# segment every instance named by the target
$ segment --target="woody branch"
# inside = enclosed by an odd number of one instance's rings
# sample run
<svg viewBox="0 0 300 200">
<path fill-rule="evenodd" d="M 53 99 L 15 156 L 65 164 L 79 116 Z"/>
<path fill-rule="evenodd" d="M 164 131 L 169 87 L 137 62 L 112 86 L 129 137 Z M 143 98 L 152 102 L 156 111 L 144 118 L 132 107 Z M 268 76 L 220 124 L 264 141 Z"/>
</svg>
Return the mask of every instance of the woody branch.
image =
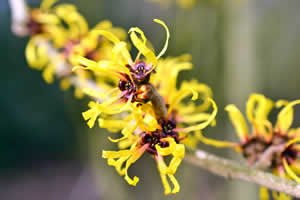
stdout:
<svg viewBox="0 0 300 200">
<path fill-rule="evenodd" d="M 241 180 L 257 184 L 276 191 L 285 193 L 295 197 L 300 197 L 300 185 L 293 181 L 270 174 L 272 173 L 267 173 L 263 171 L 256 169 L 252 167 L 248 167 L 231 160 L 225 159 L 209 153 L 201 150 L 197 150 L 194 155 L 190 155 L 186 156 L 185 161 L 192 164 L 196 166 L 207 170 L 212 173 L 216 175 L 221 176 L 227 179 L 234 179 Z"/>
</svg>

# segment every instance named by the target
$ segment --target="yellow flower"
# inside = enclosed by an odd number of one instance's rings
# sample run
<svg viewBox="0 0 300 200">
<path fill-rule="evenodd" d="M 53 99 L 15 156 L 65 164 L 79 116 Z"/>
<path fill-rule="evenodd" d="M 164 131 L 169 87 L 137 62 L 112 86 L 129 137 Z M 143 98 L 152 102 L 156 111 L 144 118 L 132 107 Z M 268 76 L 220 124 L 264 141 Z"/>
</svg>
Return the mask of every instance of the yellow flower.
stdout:
<svg viewBox="0 0 300 200">
<path fill-rule="evenodd" d="M 168 108 L 166 117 L 161 124 L 162 127 L 169 127 L 167 126 L 175 127 L 173 131 L 181 137 L 182 142 L 190 147 L 195 148 L 201 138 L 201 130 L 210 124 L 215 126 L 215 121 L 214 119 L 217 112 L 217 107 L 213 106 L 214 112 L 211 114 L 205 112 L 215 103 L 211 100 L 212 96 L 212 90 L 206 85 L 195 80 L 182 82 L 180 89 L 177 89 L 177 78 L 180 71 L 192 69 L 191 56 L 187 54 L 177 57 L 169 57 L 165 59 L 160 59 L 157 66 L 155 74 L 151 77 L 151 83 L 157 88 L 159 93 L 164 99 Z M 199 96 L 202 102 L 200 103 L 192 101 L 186 104 L 182 103 L 182 101 L 192 94 L 192 99 L 196 100 Z M 166 73 L 168 76 L 166 79 Z"/>
<path fill-rule="evenodd" d="M 60 17 L 67 26 L 67 32 L 68 40 L 76 40 L 87 33 L 89 29 L 88 25 L 86 21 L 82 15 L 78 12 L 76 7 L 74 5 L 70 4 L 63 4 L 56 6 L 54 11 L 56 15 Z"/>
<path fill-rule="evenodd" d="M 69 67 L 64 56 L 60 55 L 60 48 L 64 49 L 70 40 L 80 38 L 82 34 L 86 34 L 88 30 L 88 26 L 85 20 L 77 11 L 76 7 L 70 4 L 63 4 L 53 7 L 57 0 L 44 0 L 41 4 L 40 8 L 32 9 L 30 10 L 31 16 L 29 21 L 27 27 L 32 37 L 28 43 L 25 53 L 29 66 L 35 69 L 43 70 L 42 76 L 47 83 L 53 83 L 55 75 L 63 79 L 63 88 L 66 89 L 66 85 L 70 85 L 71 80 L 66 77 L 71 75 L 71 67 Z M 81 83 L 83 85 L 89 74 L 83 71 L 78 73 L 78 79 Z M 80 88 L 75 88 L 75 96 L 82 97 L 83 93 Z"/>
<path fill-rule="evenodd" d="M 66 40 L 67 36 L 67 32 L 62 23 L 62 19 L 58 16 L 57 16 L 55 12 L 55 8 L 52 8 L 53 4 L 55 4 L 56 0 L 44 0 L 41 4 L 40 8 L 35 8 L 30 10 L 30 18 L 27 24 L 27 29 L 29 33 L 32 37 L 28 43 L 25 52 L 26 57 L 29 64 L 32 68 L 41 70 L 49 61 L 47 54 L 46 47 L 45 46 L 41 46 L 40 41 L 41 39 L 53 42 L 54 46 L 58 48 L 62 47 Z"/>
<path fill-rule="evenodd" d="M 272 127 L 271 122 L 268 121 L 267 117 L 273 106 L 273 102 L 269 99 L 259 94 L 252 94 L 249 98 L 247 105 L 247 116 L 249 120 L 253 126 L 253 133 L 249 139 L 248 127 L 246 121 L 243 116 L 239 109 L 233 104 L 227 105 L 225 109 L 228 113 L 233 125 L 240 140 L 240 143 L 231 143 L 220 141 L 213 140 L 206 138 L 202 136 L 201 137 L 204 141 L 202 142 L 219 147 L 236 147 L 236 150 L 241 150 L 244 148 L 249 146 L 248 144 L 252 141 L 257 141 L 261 142 L 262 148 L 266 148 L 267 144 L 272 138 Z M 256 157 L 252 161 L 251 159 L 250 163 L 255 161 Z"/>
<path fill-rule="evenodd" d="M 142 156 L 145 150 L 154 156 L 166 194 L 179 192 L 180 186 L 174 176 L 185 154 L 184 140 L 189 139 L 191 143 L 201 138 L 201 130 L 211 124 L 215 124 L 215 117 L 217 113 L 217 106 L 211 98 L 213 93 L 209 87 L 194 80 L 182 83 L 180 89 L 176 88 L 177 75 L 182 70 L 191 68 L 190 56 L 186 55 L 175 58 L 160 59 L 167 49 L 169 34 L 166 24 L 159 20 L 153 20 L 165 27 L 167 34 L 167 39 L 163 50 L 156 57 L 152 50 L 147 46 L 147 40 L 143 32 L 138 28 L 131 28 L 129 32 L 132 42 L 139 51 L 134 62 L 131 58 L 126 42 L 122 41 L 109 30 L 97 30 L 91 31 L 91 35 L 105 37 L 114 44 L 110 58 L 97 61 L 87 58 L 85 54 L 75 55 L 77 64 L 72 70 L 91 70 L 96 76 L 99 72 L 104 79 L 99 86 L 107 87 L 108 78 L 113 80 L 109 82 L 117 85 L 104 92 L 97 91 L 91 88 L 84 89 L 85 93 L 99 100 L 89 102 L 90 109 L 82 114 L 90 128 L 94 126 L 97 119 L 100 127 L 105 128 L 112 132 L 121 132 L 121 138 L 115 139 L 108 137 L 110 141 L 118 143 L 120 151 L 103 151 L 103 158 L 107 158 L 108 164 L 115 167 L 118 173 L 123 176 L 130 185 L 136 185 L 139 180 L 138 176 L 131 178 L 128 174 L 128 168 Z M 203 102 L 185 104 L 181 102 L 190 96 L 194 102 L 200 96 Z M 167 166 L 163 158 L 170 155 L 174 156 Z M 204 113 L 212 105 L 213 113 Z M 175 188 L 171 189 L 169 181 L 173 184 Z M 161 108 L 167 111 L 156 110 Z"/>
<path fill-rule="evenodd" d="M 300 183 L 300 179 L 297 175 L 300 171 L 300 164 L 298 159 L 297 161 L 297 155 L 299 155 L 299 145 L 295 143 L 300 142 L 299 129 L 291 129 L 293 118 L 293 106 L 299 104 L 300 100 L 290 102 L 280 100 L 275 103 L 276 107 L 284 107 L 279 113 L 277 117 L 277 121 L 274 128 L 271 123 L 267 118 L 268 114 L 271 110 L 273 106 L 273 102 L 261 95 L 255 94 L 249 97 L 250 98 L 247 104 L 247 113 L 249 121 L 253 124 L 254 130 L 254 135 L 247 142 L 247 134 L 242 135 L 242 131 L 239 132 L 240 137 L 244 143 L 241 147 L 243 148 L 244 155 L 248 156 L 248 161 L 253 163 L 259 159 L 259 155 L 265 151 L 269 147 L 273 145 L 285 145 L 283 151 L 273 155 L 270 168 L 277 174 L 283 177 L 294 180 Z M 278 193 L 274 191 L 272 193 L 273 199 L 280 200 L 291 200 L 292 197 L 283 193 Z M 260 140 L 259 144 L 263 144 L 263 149 L 255 149 L 257 155 L 251 155 L 249 150 L 247 154 L 247 148 L 252 148 L 251 144 L 258 146 L 256 141 Z M 243 120 L 236 117 L 231 117 L 237 130 L 239 126 L 241 129 L 246 130 L 246 125 L 241 125 Z M 254 103 L 258 103 L 255 109 Z M 261 199 L 268 199 L 266 197 Z M 229 112 L 231 112 L 229 107 Z"/>
<path fill-rule="evenodd" d="M 84 57 L 92 60 L 98 62 L 96 61 L 107 59 L 105 60 L 111 59 L 111 53 L 113 46 L 110 42 L 103 37 L 94 34 L 94 31 L 99 29 L 108 31 L 115 34 L 120 40 L 126 39 L 126 33 L 122 28 L 113 27 L 112 22 L 105 20 L 100 22 L 92 29 L 88 33 L 82 34 L 76 38 L 70 39 L 68 45 L 67 43 L 63 52 L 64 54 L 72 65 L 75 66 L 79 64 L 77 60 L 79 56 Z"/>
<path fill-rule="evenodd" d="M 179 134 L 179 137 L 182 142 L 187 144 L 191 144 L 190 148 L 191 147 L 195 147 L 199 140 L 201 134 L 201 130 L 210 125 L 215 126 L 215 119 L 217 112 L 217 107 L 214 101 L 210 97 L 212 94 L 210 89 L 207 85 L 199 83 L 195 81 L 190 82 L 183 82 L 180 89 L 176 90 L 165 97 L 168 108 L 168 113 L 167 117 L 163 123 L 162 122 L 162 127 L 168 131 L 170 132 L 169 127 L 171 123 L 172 125 L 171 132 Z M 192 102 L 186 105 L 180 102 L 192 94 L 192 101 L 195 101 L 200 93 L 204 100 L 203 104 L 198 105 Z M 214 111 L 211 114 L 203 112 L 203 109 L 207 110 L 211 104 Z"/>
<path fill-rule="evenodd" d="M 146 46 L 147 40 L 142 30 L 136 27 L 131 28 L 129 31 L 130 37 L 134 45 L 139 51 L 139 52 L 134 62 L 133 59 L 132 61 L 129 51 L 127 47 L 127 43 L 125 41 L 121 41 L 113 32 L 106 30 L 95 30 L 90 33 L 93 35 L 99 35 L 108 39 L 114 44 L 114 48 L 112 50 L 112 58 L 108 60 L 104 60 L 98 64 L 101 65 L 103 61 L 106 65 L 109 65 L 117 70 L 118 69 L 124 73 L 126 73 L 130 76 L 137 82 L 142 82 L 149 78 L 149 74 L 153 71 L 157 64 L 158 60 L 165 52 L 167 48 L 168 44 L 169 36 L 169 32 L 167 26 L 161 21 L 155 18 L 154 21 L 162 25 L 166 30 L 167 34 L 167 38 L 164 47 L 157 57 L 152 50 Z M 95 72 L 99 71 L 104 72 L 100 67 L 95 67 L 94 65 L 85 65 L 89 62 L 80 62 L 80 57 L 78 61 L 82 65 L 86 66 L 85 69 L 89 69 L 95 71 Z M 140 60 L 141 55 L 145 56 L 146 59 Z M 141 38 L 137 37 L 137 33 L 140 34 Z M 128 70 L 123 71 L 125 67 Z"/>
<path fill-rule="evenodd" d="M 75 66 L 81 64 L 77 61 L 81 57 L 85 57 L 96 62 L 102 60 L 107 59 L 111 59 L 111 53 L 113 46 L 108 40 L 95 34 L 92 34 L 94 30 L 101 29 L 109 31 L 116 34 L 118 38 L 126 39 L 126 33 L 123 29 L 119 28 L 113 27 L 111 21 L 106 20 L 97 24 L 92 30 L 88 32 L 84 32 L 80 34 L 75 35 L 68 40 L 64 46 L 62 53 L 62 59 L 65 59 L 70 65 L 70 67 Z M 91 80 L 91 73 L 85 70 L 77 70 L 73 73 L 78 77 L 79 81 L 80 88 L 75 88 L 75 97 L 83 97 L 84 93 L 81 89 L 87 87 L 88 83 L 87 83 L 90 78 Z M 103 79 L 113 79 L 108 77 L 103 73 L 97 72 L 94 77 L 97 82 L 102 89 L 107 89 L 107 84 L 104 83 Z"/>
<path fill-rule="evenodd" d="M 146 151 L 153 155 L 156 161 L 157 165 L 165 191 L 165 194 L 175 193 L 179 192 L 180 188 L 179 184 L 174 176 L 185 154 L 185 146 L 180 142 L 185 140 L 187 136 L 180 137 L 179 132 L 188 133 L 194 131 L 198 132 L 213 122 L 217 112 L 217 108 L 213 100 L 209 100 L 213 107 L 214 110 L 212 114 L 206 114 L 194 116 L 197 119 L 192 122 L 197 122 L 201 121 L 201 123 L 183 128 L 175 128 L 181 122 L 177 120 L 173 112 L 166 120 L 159 120 L 156 122 L 155 114 L 151 105 L 149 104 L 144 104 L 137 108 L 136 107 L 132 107 L 133 116 L 129 115 L 122 121 L 108 121 L 104 127 L 104 120 L 100 119 L 100 126 L 107 128 L 122 129 L 122 133 L 123 137 L 116 140 L 109 139 L 114 142 L 119 142 L 119 148 L 130 145 L 130 149 L 117 151 L 103 151 L 103 158 L 108 158 L 108 164 L 115 167 L 120 175 L 125 175 L 125 180 L 130 184 L 135 186 L 139 180 L 139 177 L 129 178 L 127 171 L 129 166 L 142 156 L 142 154 Z M 190 94 L 193 94 L 193 100 L 197 98 L 197 92 L 194 91 L 184 92 L 181 89 L 177 96 L 179 101 Z M 170 114 L 175 109 L 180 102 L 175 101 L 170 104 Z M 164 161 L 164 157 L 169 156 L 171 154 L 173 157 L 168 166 Z M 126 134 L 123 132 L 130 127 L 133 128 Z M 170 180 L 174 187 L 175 188 L 171 189 L 168 179 Z M 124 162 L 126 168 L 122 168 Z M 140 112 L 136 110 L 140 107 Z M 94 116 L 95 119 L 98 116 Z M 183 127 L 186 124 L 182 124 Z"/>
<path fill-rule="evenodd" d="M 174 175 L 176 172 L 185 154 L 185 140 L 193 138 L 198 141 L 199 131 L 203 129 L 209 125 L 214 123 L 214 119 L 217 113 L 217 109 L 216 105 L 212 99 L 207 100 L 208 96 L 212 96 L 210 88 L 203 84 L 197 83 L 196 81 L 184 82 L 179 90 L 172 88 L 176 86 L 176 75 L 170 75 L 170 83 L 169 87 L 171 92 L 165 97 L 168 109 L 166 118 L 157 119 L 152 102 L 142 104 L 137 107 L 138 102 L 134 103 L 129 112 L 130 114 L 120 121 L 108 121 L 104 127 L 105 117 L 100 118 L 100 126 L 107 128 L 116 130 L 122 130 L 122 138 L 115 140 L 109 139 L 119 144 L 119 148 L 130 147 L 130 149 L 115 151 L 103 151 L 103 157 L 108 159 L 108 164 L 115 167 L 120 175 L 125 175 L 125 180 L 132 185 L 136 185 L 139 179 L 138 177 L 130 178 L 127 173 L 128 167 L 139 158 L 146 151 L 153 155 L 156 161 L 163 185 L 166 194 L 175 193 L 179 192 L 180 187 Z M 191 103 L 186 106 L 180 102 L 191 94 L 194 101 L 199 97 L 198 92 L 204 99 L 204 104 L 208 103 L 212 104 L 213 110 L 212 114 L 204 113 L 197 113 L 201 110 L 206 109 L 211 105 L 198 105 Z M 160 65 L 158 65 L 156 73 L 151 83 L 155 85 L 155 81 L 160 72 Z M 172 155 L 173 157 L 168 166 L 165 162 L 164 157 Z M 133 127 L 127 134 L 123 133 L 128 127 Z M 162 81 L 160 87 L 165 88 L 165 83 Z M 173 65 L 175 73 L 179 73 L 176 69 L 176 65 Z M 169 181 L 175 186 L 171 189 Z M 195 137 L 190 133 L 195 131 Z M 95 114 L 93 119 L 98 118 Z M 125 164 L 125 168 L 121 168 Z"/>
<path fill-rule="evenodd" d="M 145 150 L 154 155 L 161 178 L 165 190 L 165 194 L 176 193 L 180 191 L 180 187 L 174 175 L 183 158 L 185 154 L 185 148 L 183 144 L 179 144 L 175 142 L 174 138 L 162 138 L 160 132 L 143 132 L 140 141 L 132 144 L 130 149 L 117 151 L 103 151 L 102 157 L 108 159 L 107 161 L 110 166 L 114 166 L 116 170 L 121 176 L 125 175 L 125 179 L 129 184 L 134 186 L 138 183 L 139 179 L 138 177 L 134 176 L 133 179 L 129 177 L 128 172 L 128 168 L 142 156 Z M 165 163 L 163 157 L 173 155 L 173 157 L 168 167 Z M 168 176 L 174 187 L 172 191 L 167 178 Z M 121 168 L 124 164 L 125 162 L 125 167 Z"/>
<path fill-rule="evenodd" d="M 43 70 L 42 75 L 46 82 L 50 84 L 54 82 L 56 76 L 59 78 L 63 79 L 62 89 L 67 89 L 71 83 L 78 86 L 75 89 L 75 96 L 79 98 L 83 97 L 84 93 L 82 89 L 88 86 L 88 81 L 92 78 L 91 73 L 85 70 L 76 70 L 72 75 L 72 66 L 78 65 L 77 58 L 83 56 L 96 61 L 103 59 L 111 59 L 111 52 L 114 46 L 105 38 L 92 33 L 93 30 L 102 29 L 115 34 L 120 39 L 126 39 L 126 34 L 124 30 L 120 28 L 113 27 L 110 21 L 106 20 L 99 23 L 89 32 L 88 24 L 81 14 L 77 11 L 76 7 L 70 4 L 63 4 L 53 7 L 57 0 L 44 0 L 39 9 L 32 9 L 31 13 L 31 17 L 28 23 L 28 28 L 31 32 L 32 37 L 26 48 L 26 57 L 30 66 L 36 69 Z M 108 79 L 101 73 L 96 73 L 95 79 L 98 79 L 97 83 L 104 83 L 100 80 Z M 108 88 L 107 84 L 101 86 L 101 88 Z M 76 76 L 76 80 L 72 77 Z"/>
<path fill-rule="evenodd" d="M 243 155 L 247 160 L 249 164 L 254 164 L 259 161 L 263 153 L 267 151 L 269 147 L 276 146 L 282 146 L 281 151 L 272 154 L 270 158 L 264 158 L 264 162 L 268 162 L 268 168 L 273 170 L 274 173 L 286 178 L 295 180 L 300 184 L 300 178 L 296 175 L 300 173 L 300 163 L 297 157 L 300 153 L 300 147 L 298 143 L 300 142 L 300 128 L 292 129 L 290 128 L 293 121 L 293 107 L 298 104 L 300 104 L 300 100 L 297 100 L 290 102 L 283 100 L 279 100 L 274 105 L 273 101 L 260 94 L 251 94 L 247 103 L 247 117 L 253 128 L 251 136 L 249 134 L 248 127 L 243 116 L 237 107 L 231 104 L 231 105 L 226 106 L 225 110 L 227 111 L 239 138 L 240 142 L 232 146 L 243 153 Z M 277 121 L 274 127 L 267 117 L 274 106 L 279 107 L 283 107 L 277 117 Z M 222 147 L 226 146 L 227 142 L 211 140 L 202 136 L 202 142 L 218 147 Z M 283 193 L 272 192 L 273 198 L 276 199 L 291 199 L 291 197 Z M 261 189 L 261 199 L 267 199 L 270 198 L 266 189 Z"/>
<path fill-rule="evenodd" d="M 138 28 L 131 28 L 129 31 L 132 42 L 139 51 L 139 52 L 134 62 L 132 60 L 129 51 L 126 46 L 126 42 L 122 41 L 110 31 L 104 30 L 95 30 L 90 33 L 93 35 L 104 37 L 111 41 L 115 45 L 112 49 L 112 55 L 110 60 L 101 60 L 97 62 L 90 59 L 79 56 L 77 57 L 77 61 L 80 65 L 73 68 L 73 71 L 80 69 L 89 69 L 96 73 L 100 73 L 104 76 L 114 80 L 118 79 L 120 80 L 117 86 L 106 93 L 100 93 L 92 90 L 88 90 L 88 94 L 103 101 L 100 103 L 94 104 L 89 111 L 84 113 L 93 113 L 93 117 L 84 115 L 86 119 L 91 119 L 93 122 L 95 116 L 99 117 L 101 113 L 112 114 L 116 114 L 124 111 L 134 102 L 147 103 L 149 100 L 149 90 L 152 89 L 148 85 L 151 73 L 155 68 L 157 64 L 157 60 L 164 54 L 168 46 L 169 32 L 166 25 L 162 21 L 155 19 L 154 21 L 162 25 L 166 29 L 167 37 L 163 50 L 156 57 L 153 51 L 149 49 L 146 45 L 147 40 L 143 32 Z M 145 56 L 146 60 L 140 61 L 141 54 Z M 137 35 L 137 33 L 141 35 L 141 40 Z M 93 125 L 95 123 L 89 123 L 89 126 Z"/>
</svg>

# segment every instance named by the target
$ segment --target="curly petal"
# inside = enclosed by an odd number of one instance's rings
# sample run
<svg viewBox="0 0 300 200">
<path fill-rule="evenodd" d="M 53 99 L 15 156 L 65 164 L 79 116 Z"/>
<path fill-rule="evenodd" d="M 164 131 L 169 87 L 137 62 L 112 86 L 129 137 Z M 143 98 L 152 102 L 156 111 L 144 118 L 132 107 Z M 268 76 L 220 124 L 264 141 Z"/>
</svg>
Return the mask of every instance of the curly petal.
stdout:
<svg viewBox="0 0 300 200">
<path fill-rule="evenodd" d="M 230 104 L 225 107 L 225 109 L 228 113 L 230 118 L 237 133 L 242 142 L 246 141 L 248 138 L 248 128 L 245 120 L 243 116 L 239 110 L 235 105 Z"/>
</svg>

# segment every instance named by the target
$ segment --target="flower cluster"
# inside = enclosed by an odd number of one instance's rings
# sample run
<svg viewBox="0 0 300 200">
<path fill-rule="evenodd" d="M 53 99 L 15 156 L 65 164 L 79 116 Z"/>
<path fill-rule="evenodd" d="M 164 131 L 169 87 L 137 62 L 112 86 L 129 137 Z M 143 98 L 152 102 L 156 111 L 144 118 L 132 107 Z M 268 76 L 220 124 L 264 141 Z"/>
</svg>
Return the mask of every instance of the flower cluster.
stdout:
<svg viewBox="0 0 300 200">
<path fill-rule="evenodd" d="M 247 124 L 243 116 L 239 110 L 235 105 L 229 105 L 224 109 L 227 111 L 235 129 L 240 140 L 240 143 L 230 143 L 228 142 L 216 141 L 202 137 L 203 141 L 211 145 L 219 147 L 229 146 L 234 147 L 237 151 L 242 153 L 244 158 L 248 161 L 248 164 L 261 168 L 269 169 L 275 174 L 285 178 L 292 179 L 300 183 L 300 178 L 295 174 L 298 174 L 300 169 L 300 161 L 298 157 L 300 154 L 300 146 L 296 143 L 300 141 L 299 137 L 300 133 L 299 128 L 294 129 L 290 128 L 293 121 L 293 107 L 298 104 L 300 104 L 300 100 L 297 100 L 290 102 L 282 100 L 275 102 L 260 94 L 252 94 L 249 98 L 246 107 L 246 111 L 248 120 L 252 125 L 252 134 L 249 135 Z M 275 126 L 267 119 L 270 112 L 274 107 L 280 108 L 283 107 L 279 113 L 277 119 Z M 283 193 L 272 192 L 273 198 L 276 199 L 291 199 L 293 198 Z M 269 194 L 266 188 L 261 188 L 261 199 L 269 199 Z"/>
<path fill-rule="evenodd" d="M 214 125 L 214 119 L 217 113 L 217 108 L 212 98 L 212 91 L 207 85 L 199 83 L 195 80 L 183 82 L 180 88 L 176 88 L 178 73 L 182 70 L 191 69 L 190 56 L 184 55 L 179 57 L 161 58 L 167 49 L 170 32 L 164 22 L 157 19 L 153 21 L 163 26 L 166 31 L 167 39 L 161 52 L 156 56 L 153 50 L 149 47 L 147 39 L 144 33 L 141 29 L 134 27 L 129 30 L 129 35 L 133 45 L 138 51 L 136 58 L 133 61 L 126 41 L 122 41 L 114 34 L 105 30 L 96 30 L 92 32 L 108 39 L 114 46 L 111 52 L 111 59 L 103 59 L 97 62 L 85 57 L 78 57 L 78 65 L 74 67 L 72 71 L 83 70 L 88 70 L 95 74 L 100 73 L 110 81 L 102 83 L 101 88 L 107 88 L 107 91 L 99 92 L 90 88 L 84 89 L 85 93 L 97 99 L 99 101 L 91 101 L 89 105 L 90 109 L 82 114 L 90 128 L 94 126 L 97 119 L 99 126 L 113 132 L 120 131 L 123 136 L 117 140 L 109 137 L 110 141 L 118 143 L 119 151 L 103 151 L 103 158 L 107 159 L 109 165 L 114 166 L 119 174 L 123 176 L 130 185 L 136 185 L 139 180 L 136 176 L 132 178 L 128 175 L 128 168 L 146 152 L 153 156 L 156 162 L 166 194 L 179 192 L 180 187 L 174 175 L 185 154 L 185 144 L 194 148 L 199 140 L 195 135 L 210 124 Z M 202 103 L 191 102 L 186 104 L 182 101 L 191 95 L 193 101 L 201 97 Z M 168 156 L 172 156 L 171 162 L 167 165 L 163 159 Z M 211 107 L 213 105 L 213 113 L 203 113 Z M 171 189 L 168 178 L 175 187 Z"/>
<path fill-rule="evenodd" d="M 83 96 L 82 88 L 86 86 L 90 79 L 98 80 L 102 80 L 101 75 L 95 77 L 83 70 L 78 70 L 74 73 L 72 73 L 72 66 L 77 65 L 77 61 L 78 57 L 82 56 L 94 61 L 98 61 L 102 59 L 109 59 L 111 55 L 110 53 L 113 47 L 109 41 L 104 38 L 92 33 L 95 30 L 101 29 L 115 34 L 120 39 L 126 39 L 126 32 L 120 28 L 114 27 L 110 21 L 106 20 L 99 22 L 94 28 L 90 30 L 86 21 L 82 15 L 78 11 L 75 6 L 68 4 L 62 4 L 55 6 L 56 0 L 44 0 L 39 8 L 30 9 L 30 16 L 26 25 L 28 32 L 31 38 L 27 45 L 25 53 L 29 66 L 38 70 L 43 70 L 42 75 L 46 82 L 50 83 L 54 82 L 55 74 L 61 81 L 61 85 L 62 89 L 66 89 L 75 81 L 73 77 L 76 76 L 76 81 L 79 82 L 72 85 L 80 85 L 75 88 L 75 96 L 79 98 Z"/>
<path fill-rule="evenodd" d="M 207 85 L 200 83 L 196 80 L 183 81 L 179 86 L 177 79 L 179 72 L 192 69 L 191 56 L 187 54 L 176 57 L 161 58 L 167 50 L 170 36 L 169 29 L 163 21 L 157 19 L 153 21 L 163 27 L 166 33 L 166 40 L 160 53 L 156 54 L 152 46 L 142 30 L 137 27 L 130 28 L 127 34 L 123 29 L 113 26 L 111 22 L 107 20 L 102 21 L 91 29 L 84 18 L 72 4 L 63 4 L 54 6 L 57 0 L 43 0 L 39 8 L 29 9 L 29 17 L 25 25 L 28 34 L 31 38 L 27 45 L 25 53 L 29 66 L 38 70 L 42 70 L 42 75 L 47 83 L 52 83 L 56 77 L 60 79 L 62 88 L 67 89 L 71 85 L 75 85 L 75 97 L 81 97 L 85 94 L 93 98 L 88 105 L 89 109 L 81 114 L 91 129 L 96 123 L 100 128 L 105 128 L 110 132 L 120 132 L 121 138 L 107 138 L 112 142 L 117 143 L 119 150 L 115 151 L 103 151 L 102 157 L 107 159 L 108 165 L 114 166 L 116 170 L 129 184 L 134 186 L 139 182 L 139 178 L 129 176 L 128 169 L 133 164 L 147 151 L 156 161 L 165 194 L 176 193 L 180 190 L 179 184 L 174 176 L 185 155 L 186 148 L 195 149 L 199 141 L 217 147 L 231 147 L 242 154 L 250 165 L 263 169 L 267 169 L 279 176 L 294 180 L 300 183 L 300 179 L 297 175 L 300 171 L 300 162 L 297 158 L 300 154 L 300 128 L 292 129 L 294 106 L 300 104 L 300 100 L 290 102 L 283 100 L 274 102 L 260 94 L 252 94 L 247 103 L 247 117 L 253 128 L 250 136 L 246 121 L 236 105 L 228 105 L 225 109 L 229 115 L 240 141 L 236 143 L 210 139 L 203 136 L 202 130 L 210 125 L 214 127 L 217 107 L 212 98 L 212 91 Z M 274 107 L 281 108 L 274 127 L 268 119 L 268 115 Z M 176 0 L 179 5 L 186 8 L 194 5 L 197 0 Z M 272 192 L 273 199 L 284 200 L 293 198 L 283 193 Z M 269 191 L 265 188 L 261 188 L 261 196 L 263 200 L 269 199 Z M 131 46 L 137 48 L 137 55 L 132 59 Z M 170 163 L 165 162 L 170 158 Z M 187 100 L 190 96 L 192 101 Z"/>
<path fill-rule="evenodd" d="M 139 180 L 137 177 L 131 178 L 128 174 L 128 168 L 146 152 L 153 156 L 157 163 L 158 168 L 166 194 L 179 192 L 180 187 L 174 175 L 185 155 L 185 146 L 195 148 L 199 140 L 199 135 L 203 129 L 209 125 L 215 125 L 215 117 L 217 113 L 217 107 L 212 99 L 212 91 L 207 85 L 199 83 L 195 80 L 183 82 L 178 90 L 176 86 L 178 73 L 182 70 L 188 70 L 192 68 L 189 55 L 184 55 L 177 57 L 161 58 L 167 50 L 170 34 L 167 25 L 159 19 L 153 19 L 166 30 L 166 41 L 160 53 L 156 55 L 150 43 L 142 30 L 136 27 L 131 28 L 128 33 L 133 45 L 139 52 L 133 60 L 126 32 L 122 29 L 113 27 L 111 22 L 103 21 L 90 30 L 86 21 L 73 5 L 63 4 L 54 6 L 57 0 L 44 0 L 39 8 L 29 10 L 30 16 L 26 24 L 27 30 L 31 38 L 26 48 L 26 57 L 29 64 L 32 68 L 43 71 L 42 75 L 47 83 L 52 83 L 55 76 L 61 79 L 61 87 L 66 90 L 71 84 L 75 86 L 75 95 L 80 98 L 84 93 L 95 99 L 89 103 L 89 110 L 83 112 L 83 116 L 91 129 L 98 119 L 99 126 L 113 132 L 120 132 L 123 137 L 116 139 L 109 137 L 110 141 L 118 143 L 119 151 L 103 151 L 103 158 L 107 159 L 109 165 L 114 166 L 120 175 L 124 175 L 127 182 L 132 185 L 136 185 Z M 194 101 L 200 98 L 200 102 L 183 103 L 190 95 Z M 169 164 L 165 163 L 164 158 L 170 156 L 172 158 Z M 212 106 L 212 113 L 204 113 Z M 171 190 L 169 180 L 175 187 Z"/>
</svg>

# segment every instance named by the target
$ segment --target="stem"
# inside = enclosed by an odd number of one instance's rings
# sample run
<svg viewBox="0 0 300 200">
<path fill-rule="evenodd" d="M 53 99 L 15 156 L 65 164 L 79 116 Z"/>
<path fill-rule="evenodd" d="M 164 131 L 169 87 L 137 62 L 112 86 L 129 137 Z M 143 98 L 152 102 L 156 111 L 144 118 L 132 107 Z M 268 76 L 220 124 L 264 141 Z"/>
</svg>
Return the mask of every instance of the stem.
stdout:
<svg viewBox="0 0 300 200">
<path fill-rule="evenodd" d="M 152 103 L 156 117 L 159 121 L 161 119 L 165 120 L 167 117 L 167 109 L 166 104 L 163 97 L 161 96 L 152 84 L 149 84 L 149 86 L 151 89 L 151 96 L 150 100 Z"/>
<path fill-rule="evenodd" d="M 207 170 L 212 173 L 216 175 L 221 176 L 227 179 L 234 179 L 241 180 L 257 184 L 276 191 L 285 193 L 295 197 L 300 197 L 300 185 L 293 181 L 288 180 L 288 179 L 273 175 L 270 173 L 265 172 L 249 167 L 240 164 L 230 160 L 222 158 L 212 154 L 205 152 L 206 151 L 197 150 L 194 156 L 192 155 L 187 155 L 185 158 L 186 161 L 194 165 Z"/>
<path fill-rule="evenodd" d="M 273 145 L 266 149 L 260 157 L 258 161 L 255 164 L 254 162 L 254 166 L 256 169 L 260 169 L 263 170 L 268 168 L 271 167 L 272 161 L 274 156 L 280 156 L 281 152 L 282 153 L 286 146 L 286 144 L 283 144 L 279 145 Z"/>
</svg>

